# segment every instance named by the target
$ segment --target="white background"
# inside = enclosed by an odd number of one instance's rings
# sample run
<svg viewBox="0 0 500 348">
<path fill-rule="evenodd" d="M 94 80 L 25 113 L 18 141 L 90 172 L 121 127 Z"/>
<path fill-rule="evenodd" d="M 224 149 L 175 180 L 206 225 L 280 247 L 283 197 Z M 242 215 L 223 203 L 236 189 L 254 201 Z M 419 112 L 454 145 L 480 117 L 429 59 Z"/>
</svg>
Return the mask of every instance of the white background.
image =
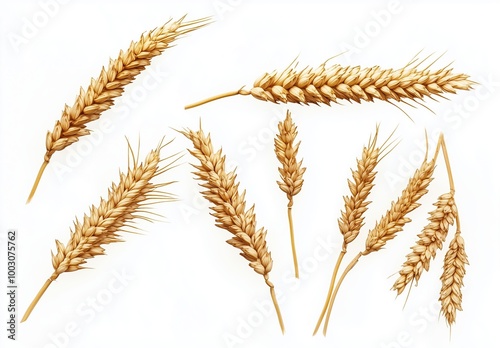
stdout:
<svg viewBox="0 0 500 348">
<path fill-rule="evenodd" d="M 1 10 L 0 97 L 1 186 L 0 218 L 1 253 L 0 340 L 2 347 L 406 347 L 443 347 L 498 346 L 498 297 L 499 237 L 498 139 L 498 109 L 493 102 L 499 97 L 498 2 L 453 2 L 385 1 L 357 2 L 351 5 L 333 1 L 250 1 L 238 0 L 82 2 L 41 0 L 4 3 Z M 364 231 L 350 246 L 346 261 L 364 247 L 364 236 L 395 199 L 420 161 L 425 129 L 432 137 L 444 131 L 454 172 L 463 232 L 470 261 L 463 291 L 463 308 L 451 333 L 438 313 L 441 266 L 445 251 L 440 251 L 403 310 L 404 296 L 398 298 L 389 290 L 401 263 L 423 225 L 436 197 L 449 190 L 442 158 L 422 207 L 410 215 L 413 221 L 386 249 L 362 259 L 346 279 L 337 298 L 327 337 L 311 335 L 321 308 L 341 241 L 336 222 L 347 190 L 346 179 L 378 122 L 384 139 L 395 128 L 400 145 L 380 163 Z M 47 291 L 27 322 L 18 325 L 18 341 L 6 340 L 6 233 L 9 228 L 18 230 L 18 313 L 20 317 L 52 270 L 49 251 L 55 249 L 54 238 L 66 243 L 74 217 L 82 218 L 127 165 L 126 135 L 134 145 L 141 141 L 142 156 L 163 137 L 176 139 L 163 154 L 185 153 L 180 165 L 161 179 L 178 181 L 169 188 L 180 200 L 156 206 L 167 222 L 140 223 L 144 235 L 125 235 L 126 242 L 107 246 L 107 255 L 88 261 L 89 270 L 63 274 Z M 400 104 L 413 120 L 395 107 L 383 102 L 326 106 L 275 105 L 240 96 L 225 99 L 185 112 L 185 104 L 250 84 L 264 72 L 284 68 L 298 55 L 299 68 L 316 65 L 348 49 L 330 63 L 401 68 L 421 49 L 420 57 L 445 55 L 434 64 L 436 70 L 451 63 L 457 73 L 466 73 L 481 84 L 471 91 L 424 103 L 435 112 Z M 44 154 L 45 135 L 59 117 L 64 103 L 72 104 L 80 86 L 87 87 L 91 77 L 97 77 L 101 67 L 144 32 L 187 13 L 187 20 L 213 15 L 214 23 L 185 37 L 154 60 L 116 102 L 116 106 L 88 126 L 95 133 L 54 156 L 30 205 L 24 203 Z M 287 330 L 282 336 L 274 312 L 268 310 L 269 292 L 261 277 L 254 273 L 235 249 L 223 242 L 231 236 L 215 226 L 191 173 L 193 158 L 184 151 L 191 143 L 172 129 L 197 128 L 201 119 L 204 130 L 211 133 L 216 148 L 222 146 L 231 165 L 237 165 L 241 188 L 246 188 L 249 206 L 255 203 L 258 225 L 268 228 L 268 245 L 275 263 L 270 276 L 280 294 L 280 303 Z M 302 274 L 300 281 L 293 280 L 286 216 L 286 198 L 275 183 L 278 178 L 272 140 L 278 122 L 290 108 L 302 142 L 299 154 L 307 168 L 302 192 L 295 198 L 296 239 Z"/>
</svg>

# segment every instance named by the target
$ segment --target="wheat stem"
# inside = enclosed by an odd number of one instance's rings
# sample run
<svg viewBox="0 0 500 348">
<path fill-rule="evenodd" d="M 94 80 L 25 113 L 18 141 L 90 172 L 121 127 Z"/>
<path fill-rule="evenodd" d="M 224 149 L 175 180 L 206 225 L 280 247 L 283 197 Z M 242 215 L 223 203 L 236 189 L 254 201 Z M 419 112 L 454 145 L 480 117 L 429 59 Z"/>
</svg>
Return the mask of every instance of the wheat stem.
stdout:
<svg viewBox="0 0 500 348">
<path fill-rule="evenodd" d="M 293 221 L 292 212 L 292 207 L 288 207 L 288 218 L 290 234 L 291 244 L 293 259 L 295 275 L 296 278 L 299 278 L 299 270 L 295 244 L 294 231 Z"/>
<path fill-rule="evenodd" d="M 35 193 L 41 178 L 43 174 L 45 169 L 47 166 L 49 162 L 46 160 L 44 160 L 39 170 L 34 183 L 31 190 L 28 198 L 26 202 L 27 205 L 31 200 L 33 197 Z"/>
<path fill-rule="evenodd" d="M 338 292 L 341 285 L 344 279 L 348 273 L 355 265 L 363 254 L 362 252 L 359 252 L 348 265 L 342 274 L 335 288 L 328 306 L 328 310 L 326 315 L 325 322 L 323 329 L 323 335 L 326 335 L 329 321 L 333 305 Z"/>
<path fill-rule="evenodd" d="M 453 193 L 455 191 L 455 187 L 452 173 L 451 166 L 447 149 L 443 134 L 441 133 L 439 140 L 439 143 L 441 147 L 447 171 L 449 181 L 450 189 Z"/>
<path fill-rule="evenodd" d="M 329 288 L 327 295 L 326 300 L 321 313 L 314 330 L 313 335 L 315 335 L 319 329 L 320 326 L 322 322 L 326 312 L 329 307 L 329 306 L 332 301 L 332 292 L 333 294 L 336 279 L 341 263 L 346 253 L 346 249 L 344 247 L 339 254 L 337 260 L 336 264 L 333 271 Z"/>
<path fill-rule="evenodd" d="M 27 320 L 40 299 L 48 288 L 49 287 L 53 280 L 55 280 L 58 276 L 57 274 L 53 275 L 53 276 L 47 279 L 44 284 L 35 297 L 27 309 L 23 317 L 22 318 L 21 323 Z"/>
<path fill-rule="evenodd" d="M 186 105 L 185 108 L 186 110 L 189 109 L 200 106 L 207 103 L 220 99 L 232 96 L 241 95 L 246 95 L 250 94 L 250 92 L 240 89 L 240 90 L 223 93 L 210 97 L 194 103 Z"/>
</svg>

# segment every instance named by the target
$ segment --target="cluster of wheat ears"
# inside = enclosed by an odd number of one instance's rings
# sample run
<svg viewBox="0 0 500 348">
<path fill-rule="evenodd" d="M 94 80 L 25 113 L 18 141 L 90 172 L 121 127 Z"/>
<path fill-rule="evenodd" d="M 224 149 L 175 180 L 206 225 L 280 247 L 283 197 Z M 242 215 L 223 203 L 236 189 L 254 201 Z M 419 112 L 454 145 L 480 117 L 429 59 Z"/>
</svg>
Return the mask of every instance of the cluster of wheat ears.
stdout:
<svg viewBox="0 0 500 348">
<path fill-rule="evenodd" d="M 411 220 L 407 215 L 420 206 L 419 201 L 427 192 L 433 177 L 439 153 L 443 155 L 449 181 L 449 191 L 439 196 L 425 226 L 403 264 L 392 289 L 399 295 L 409 286 L 417 283 L 445 242 L 450 225 L 456 225 L 456 230 L 444 259 L 440 299 L 442 306 L 442 313 L 450 326 L 455 322 L 457 310 L 461 310 L 463 278 L 467 261 L 455 197 L 455 190 L 450 162 L 443 134 L 440 137 L 433 156 L 425 158 L 397 199 L 391 203 L 387 211 L 367 234 L 364 250 L 358 252 L 337 279 L 348 245 L 358 237 L 364 225 L 364 216 L 370 202 L 368 198 L 375 184 L 377 164 L 397 146 L 391 135 L 383 142 L 379 143 L 379 125 L 362 151 L 348 184 L 350 195 L 343 197 L 344 208 L 338 220 L 338 227 L 343 241 L 332 275 L 325 302 L 313 333 L 324 323 L 323 333 L 326 333 L 335 298 L 344 279 L 362 257 L 381 250 L 387 242 L 396 237 Z M 417 56 L 401 69 L 383 69 L 377 66 L 369 68 L 323 64 L 316 68 L 307 67 L 299 71 L 295 61 L 282 71 L 266 73 L 255 81 L 253 87 L 226 93 L 186 106 L 187 109 L 221 98 L 238 95 L 251 95 L 260 100 L 278 103 L 323 104 L 329 105 L 343 100 L 359 102 L 380 100 L 396 105 L 395 102 L 422 104 L 423 98 L 446 97 L 442 94 L 471 89 L 473 84 L 467 75 L 454 73 L 452 68 L 431 69 L 435 61 L 421 68 L 427 58 L 419 61 Z M 89 214 L 76 221 L 66 244 L 56 240 L 56 252 L 52 254 L 53 274 L 49 277 L 28 308 L 22 320 L 26 320 L 50 284 L 63 273 L 80 270 L 89 258 L 104 254 L 103 245 L 121 241 L 119 233 L 134 230 L 136 219 L 155 220 L 151 207 L 158 202 L 172 201 L 176 197 L 160 189 L 173 181 L 154 183 L 155 178 L 172 168 L 179 156 L 162 156 L 161 152 L 167 144 L 162 141 L 146 157 L 143 162 L 139 162 L 129 143 L 129 164 L 127 172 L 120 172 L 118 183 L 111 186 L 106 200 L 102 198 L 97 206 L 91 206 Z M 44 171 L 54 153 L 62 150 L 90 133 L 86 124 L 99 118 L 123 92 L 126 86 L 176 39 L 209 23 L 209 17 L 187 22 L 184 17 L 144 34 L 104 68 L 96 79 L 92 79 L 87 89 L 81 89 L 72 107 L 65 105 L 61 117 L 47 134 L 44 159 L 28 198 L 28 202 L 32 199 Z M 239 250 L 254 271 L 262 276 L 270 291 L 281 330 L 286 330 L 270 276 L 273 261 L 266 242 L 266 229 L 257 227 L 255 207 L 246 208 L 245 191 L 240 190 L 235 171 L 226 171 L 222 149 L 214 151 L 210 135 L 203 132 L 200 121 L 200 130 L 185 129 L 178 131 L 193 143 L 188 152 L 200 163 L 194 164 L 196 178 L 201 181 L 202 194 L 210 203 L 216 226 L 229 231 L 232 236 L 227 242 Z M 297 278 L 299 274 L 292 213 L 294 198 L 302 189 L 306 169 L 297 157 L 299 150 L 298 131 L 289 111 L 284 120 L 279 123 L 274 143 L 275 154 L 280 165 L 278 187 L 288 196 L 287 212 L 294 270 Z"/>
</svg>

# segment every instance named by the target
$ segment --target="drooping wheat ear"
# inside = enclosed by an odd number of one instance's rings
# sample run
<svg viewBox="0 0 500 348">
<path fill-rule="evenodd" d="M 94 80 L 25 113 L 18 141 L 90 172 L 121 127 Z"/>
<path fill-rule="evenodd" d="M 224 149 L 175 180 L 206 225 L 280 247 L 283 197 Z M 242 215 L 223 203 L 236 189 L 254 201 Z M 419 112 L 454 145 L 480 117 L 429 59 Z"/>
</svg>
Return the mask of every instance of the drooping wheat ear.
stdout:
<svg viewBox="0 0 500 348">
<path fill-rule="evenodd" d="M 246 211 L 245 191 L 238 193 L 239 184 L 236 180 L 236 171 L 226 172 L 225 167 L 225 157 L 222 153 L 222 149 L 214 152 L 209 133 L 205 135 L 200 124 L 200 131 L 187 130 L 179 131 L 193 143 L 194 148 L 188 151 L 199 160 L 200 165 L 192 165 L 198 170 L 195 174 L 203 183 L 199 185 L 207 189 L 201 193 L 213 205 L 209 208 L 213 211 L 212 215 L 216 218 L 216 226 L 230 232 L 234 236 L 226 242 L 241 250 L 240 254 L 249 262 L 249 266 L 257 273 L 263 276 L 266 283 L 269 287 L 282 332 L 284 333 L 284 324 L 276 297 L 274 287 L 269 278 L 273 263 L 270 252 L 268 251 L 265 238 L 267 233 L 263 228 L 256 229 L 256 218 L 253 206 Z"/>
<path fill-rule="evenodd" d="M 323 334 L 326 335 L 327 330 L 332 308 L 339 289 L 345 277 L 348 273 L 355 265 L 361 257 L 380 250 L 388 241 L 396 237 L 397 233 L 403 230 L 404 225 L 412 220 L 406 216 L 415 209 L 420 206 L 419 199 L 428 192 L 427 188 L 433 178 L 433 174 L 438 151 L 438 147 L 432 160 L 428 161 L 426 155 L 422 164 L 419 169 L 417 169 L 405 188 L 396 202 L 391 202 L 391 207 L 376 225 L 373 229 L 369 231 L 365 245 L 365 250 L 357 254 L 343 272 L 336 286 L 330 301 L 324 324 Z"/>
<path fill-rule="evenodd" d="M 392 287 L 399 295 L 403 292 L 406 286 L 414 281 L 417 285 L 424 268 L 428 272 L 430 265 L 430 261 L 435 258 L 437 250 L 442 248 L 449 230 L 449 226 L 454 224 L 455 219 L 457 215 L 457 209 L 454 199 L 454 191 L 440 196 L 435 204 L 436 209 L 429 213 L 429 222 L 418 236 L 419 238 L 415 245 L 411 248 L 412 252 L 407 255 L 407 259 L 399 273 L 400 275 Z"/>
<path fill-rule="evenodd" d="M 103 245 L 122 241 L 118 232 L 127 232 L 129 228 L 136 229 L 133 219 L 155 220 L 147 215 L 156 214 L 150 210 L 152 204 L 175 200 L 174 196 L 160 189 L 173 182 L 153 183 L 152 179 L 170 169 L 179 157 L 175 155 L 162 159 L 160 152 L 167 145 L 161 141 L 157 148 L 151 151 L 142 163 L 138 162 L 129 144 L 129 167 L 127 173 L 120 172 L 120 180 L 118 184 L 113 183 L 108 191 L 108 200 L 101 198 L 99 205 L 91 207 L 89 215 L 84 215 L 82 223 L 77 219 L 74 223 L 74 227 L 70 234 L 70 241 L 65 245 L 56 239 L 57 253 L 52 255 L 52 263 L 54 271 L 33 300 L 22 319 L 22 323 L 27 319 L 43 294 L 52 282 L 65 272 L 70 272 L 82 269 L 87 259 L 100 255 L 104 255 Z M 161 162 L 176 157 L 167 164 Z"/>
<path fill-rule="evenodd" d="M 325 104 L 336 103 L 340 100 L 354 101 L 359 103 L 363 101 L 371 102 L 377 99 L 389 102 L 393 100 L 398 102 L 413 101 L 417 103 L 425 97 L 440 96 L 444 93 L 454 93 L 458 90 L 469 90 L 474 83 L 464 74 L 454 74 L 453 69 L 447 67 L 433 71 L 429 69 L 432 64 L 420 70 L 416 68 L 429 57 L 417 64 L 418 59 L 414 57 L 405 67 L 398 69 L 383 69 L 378 66 L 367 68 L 352 66 L 343 67 L 337 64 L 327 67 L 325 62 L 315 69 L 308 67 L 301 70 L 296 70 L 297 63 L 293 62 L 284 71 L 268 73 L 257 79 L 250 90 L 241 89 L 212 97 L 186 106 L 186 110 L 224 97 L 239 95 L 251 95 L 260 100 L 278 103 Z"/>
<path fill-rule="evenodd" d="M 462 295 L 461 288 L 463 285 L 463 279 L 465 275 L 465 265 L 469 264 L 465 250 L 464 241 L 459 230 L 458 229 L 450 244 L 449 249 L 445 256 L 443 271 L 441 278 L 442 286 L 439 299 L 441 302 L 441 312 L 445 317 L 450 328 L 456 319 L 456 310 L 462 310 Z"/>
<path fill-rule="evenodd" d="M 341 211 L 341 216 L 338 220 L 339 229 L 343 237 L 343 245 L 336 262 L 331 279 L 330 286 L 327 294 L 325 303 L 314 331 L 313 335 L 317 333 L 331 300 L 337 274 L 342 261 L 347 251 L 347 245 L 356 239 L 364 222 L 364 218 L 363 214 L 367 210 L 370 203 L 367 199 L 372 189 L 375 184 L 373 183 L 377 173 L 375 169 L 380 160 L 393 149 L 388 149 L 393 143 L 389 143 L 392 133 L 382 145 L 377 144 L 379 128 L 377 125 L 374 136 L 369 139 L 368 144 L 363 149 L 361 158 L 357 160 L 357 166 L 356 170 L 351 170 L 353 179 L 347 180 L 351 195 L 343 197 L 345 206 L 344 211 Z"/>
<path fill-rule="evenodd" d="M 46 138 L 46 151 L 42 165 L 35 180 L 27 201 L 29 203 L 33 196 L 44 171 L 54 153 L 62 150 L 73 143 L 78 141 L 80 137 L 91 133 L 86 127 L 86 124 L 99 118 L 103 112 L 110 108 L 114 103 L 114 99 L 122 95 L 125 86 L 132 82 L 150 63 L 153 58 L 161 54 L 175 40 L 183 35 L 209 24 L 209 18 L 205 18 L 184 22 L 185 16 L 175 22 L 169 21 L 163 26 L 143 34 L 137 42 L 132 42 L 125 52 L 121 51 L 117 59 L 111 59 L 107 69 L 103 67 L 98 79 L 92 79 L 89 87 L 85 91 L 82 87 L 72 107 L 65 105 L 60 120 L 56 121 L 52 132 L 48 132 Z"/>
<path fill-rule="evenodd" d="M 293 221 L 292 215 L 293 197 L 299 193 L 303 184 L 303 175 L 306 169 L 302 165 L 302 160 L 297 163 L 297 157 L 300 141 L 294 145 L 297 134 L 297 128 L 292 120 L 290 111 L 288 111 L 284 121 L 279 122 L 278 127 L 279 132 L 274 139 L 276 157 L 283 166 L 278 168 L 282 182 L 277 181 L 279 188 L 287 194 L 288 202 L 287 208 L 291 243 L 295 273 L 295 277 L 299 279 L 299 271 L 295 245 Z"/>
</svg>

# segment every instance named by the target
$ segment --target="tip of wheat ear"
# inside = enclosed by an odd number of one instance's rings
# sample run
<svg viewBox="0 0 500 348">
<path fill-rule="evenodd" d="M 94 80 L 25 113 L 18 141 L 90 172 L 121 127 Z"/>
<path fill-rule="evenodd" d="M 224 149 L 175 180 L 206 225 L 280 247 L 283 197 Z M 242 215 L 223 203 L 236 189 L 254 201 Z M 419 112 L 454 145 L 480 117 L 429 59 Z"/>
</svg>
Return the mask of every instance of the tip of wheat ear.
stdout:
<svg viewBox="0 0 500 348">
<path fill-rule="evenodd" d="M 160 151 L 171 142 L 165 143 L 161 141 L 156 149 L 152 150 L 141 164 L 129 145 L 129 166 L 127 172 L 120 172 L 118 184 L 113 183 L 108 190 L 108 200 L 101 198 L 99 205 L 90 207 L 90 215 L 85 214 L 82 222 L 76 219 L 69 242 L 65 245 L 56 239 L 57 252 L 52 255 L 53 274 L 46 281 L 28 308 L 21 322 L 26 321 L 34 308 L 51 283 L 63 273 L 83 269 L 87 259 L 100 255 L 104 255 L 103 245 L 121 241 L 118 232 L 129 232 L 137 227 L 133 225 L 134 220 L 140 219 L 152 221 L 148 214 L 158 215 L 150 210 L 152 204 L 175 200 L 174 196 L 159 189 L 173 182 L 153 183 L 152 179 L 172 168 L 179 158 L 178 154 L 162 159 Z M 170 160 L 167 164 L 163 164 L 166 160 Z"/>
<path fill-rule="evenodd" d="M 162 26 L 141 35 L 138 41 L 132 42 L 127 50 L 121 51 L 116 59 L 111 59 L 107 69 L 103 67 L 97 79 L 91 79 L 91 83 L 86 90 L 81 88 L 72 107 L 65 105 L 61 118 L 56 123 L 52 131 L 48 132 L 46 136 L 46 152 L 44 156 L 44 161 L 38 173 L 27 200 L 28 204 L 33 197 L 45 169 L 54 153 L 63 149 L 78 141 L 80 137 L 90 134 L 90 132 L 86 127 L 87 123 L 99 119 L 102 113 L 112 107 L 116 98 L 122 95 L 125 86 L 129 84 L 149 65 L 154 57 L 159 55 L 170 46 L 177 39 L 188 33 L 207 25 L 213 21 L 209 16 L 191 21 L 184 21 L 186 15 L 175 21 L 170 20 Z"/>
<path fill-rule="evenodd" d="M 360 103 L 364 101 L 371 102 L 377 99 L 389 102 L 393 101 L 402 102 L 413 101 L 417 103 L 425 97 L 441 96 L 445 93 L 454 93 L 458 90 L 470 90 L 474 82 L 470 80 L 468 75 L 462 74 L 454 74 L 451 68 L 432 71 L 427 67 L 421 70 L 416 69 L 421 63 L 412 65 L 416 60 L 401 69 L 383 69 L 378 66 L 367 68 L 361 68 L 357 66 L 350 66 L 344 67 L 336 64 L 326 68 L 326 62 L 315 69 L 308 67 L 300 71 L 291 65 L 283 71 L 270 73 L 266 73 L 260 78 L 255 81 L 253 87 L 248 91 L 243 89 L 214 96 L 186 106 L 185 109 L 193 108 L 218 99 L 236 95 L 251 95 L 256 99 L 278 103 L 321 104 L 331 105 L 341 100 Z"/>
</svg>

